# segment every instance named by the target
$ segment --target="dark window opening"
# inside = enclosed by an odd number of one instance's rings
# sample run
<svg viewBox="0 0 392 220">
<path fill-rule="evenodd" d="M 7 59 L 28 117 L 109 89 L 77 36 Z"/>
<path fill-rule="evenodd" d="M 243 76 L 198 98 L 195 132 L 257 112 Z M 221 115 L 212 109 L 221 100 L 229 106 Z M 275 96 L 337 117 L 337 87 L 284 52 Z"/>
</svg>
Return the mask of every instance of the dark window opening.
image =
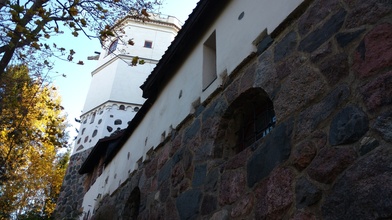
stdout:
<svg viewBox="0 0 392 220">
<path fill-rule="evenodd" d="M 85 143 L 88 141 L 89 137 L 87 135 L 84 140 L 84 144 Z"/>
<path fill-rule="evenodd" d="M 118 119 L 114 121 L 114 125 L 121 125 L 122 123 L 123 122 L 119 119 Z"/>
<path fill-rule="evenodd" d="M 214 153 L 216 157 L 230 158 L 252 145 L 256 143 L 261 139 L 270 133 L 275 126 L 276 120 L 273 104 L 265 91 L 259 88 L 255 88 L 247 91 L 242 94 L 230 105 L 221 119 L 219 131 L 217 132 L 216 146 Z"/>
<path fill-rule="evenodd" d="M 237 148 L 238 152 L 242 151 L 247 147 L 254 143 L 258 140 L 266 136 L 275 127 L 276 119 L 272 104 L 272 102 L 264 101 L 266 102 L 260 102 L 246 103 L 249 104 L 243 108 L 245 108 L 242 117 L 242 121 L 241 126 L 238 131 L 238 137 Z"/>
<path fill-rule="evenodd" d="M 117 48 L 118 43 L 118 39 L 114 40 L 116 41 L 113 41 L 109 47 L 108 51 L 108 55 L 114 52 Z"/>
<path fill-rule="evenodd" d="M 97 134 L 97 130 L 94 130 L 92 136 L 93 137 L 95 137 Z"/>
<path fill-rule="evenodd" d="M 120 105 L 119 108 L 119 110 L 125 110 L 125 106 L 124 105 Z"/>
<path fill-rule="evenodd" d="M 152 41 L 145 41 L 144 43 L 144 47 L 147 48 L 152 48 Z"/>
<path fill-rule="evenodd" d="M 209 37 L 206 41 L 203 46 L 203 67 L 202 65 L 203 71 L 203 76 L 202 80 L 203 88 L 203 92 L 217 77 L 217 66 L 216 45 L 216 37 L 215 30 Z"/>
<path fill-rule="evenodd" d="M 131 193 L 125 205 L 122 215 L 124 218 L 125 219 L 137 219 L 138 215 L 139 215 L 140 203 L 140 198 L 141 198 L 140 194 L 140 190 L 137 186 Z"/>
</svg>

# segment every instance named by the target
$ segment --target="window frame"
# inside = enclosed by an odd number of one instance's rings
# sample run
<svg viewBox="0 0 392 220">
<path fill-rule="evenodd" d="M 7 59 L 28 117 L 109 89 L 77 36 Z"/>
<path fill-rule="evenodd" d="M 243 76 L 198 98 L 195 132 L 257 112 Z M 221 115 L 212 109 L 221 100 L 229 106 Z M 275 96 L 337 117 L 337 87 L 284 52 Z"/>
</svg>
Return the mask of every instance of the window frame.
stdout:
<svg viewBox="0 0 392 220">
<path fill-rule="evenodd" d="M 216 31 L 214 31 L 211 34 L 204 43 L 203 46 L 203 57 L 202 72 L 203 70 L 202 77 L 202 91 L 204 92 L 217 78 L 217 52 L 216 43 L 217 45 L 216 38 Z"/>
<path fill-rule="evenodd" d="M 145 40 L 144 44 L 144 48 L 147 48 L 152 49 L 153 45 L 153 41 Z"/>
</svg>

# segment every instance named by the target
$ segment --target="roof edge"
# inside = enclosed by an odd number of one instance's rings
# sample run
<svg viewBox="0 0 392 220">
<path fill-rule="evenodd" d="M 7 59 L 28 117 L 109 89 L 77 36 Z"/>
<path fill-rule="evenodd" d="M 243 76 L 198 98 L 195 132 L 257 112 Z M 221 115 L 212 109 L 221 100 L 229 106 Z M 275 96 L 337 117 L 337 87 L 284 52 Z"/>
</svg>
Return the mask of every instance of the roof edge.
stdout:
<svg viewBox="0 0 392 220">
<path fill-rule="evenodd" d="M 143 98 L 149 98 L 152 96 L 156 96 L 158 92 L 162 89 L 169 79 L 175 75 L 176 69 L 189 54 L 185 52 L 190 50 L 198 43 L 199 37 L 202 33 L 212 25 L 212 21 L 216 19 L 230 1 L 231 0 L 216 0 L 212 1 L 206 0 L 201 0 L 197 5 L 174 40 L 160 60 L 157 65 L 140 88 L 143 90 Z M 176 60 L 172 58 L 176 56 Z"/>
</svg>

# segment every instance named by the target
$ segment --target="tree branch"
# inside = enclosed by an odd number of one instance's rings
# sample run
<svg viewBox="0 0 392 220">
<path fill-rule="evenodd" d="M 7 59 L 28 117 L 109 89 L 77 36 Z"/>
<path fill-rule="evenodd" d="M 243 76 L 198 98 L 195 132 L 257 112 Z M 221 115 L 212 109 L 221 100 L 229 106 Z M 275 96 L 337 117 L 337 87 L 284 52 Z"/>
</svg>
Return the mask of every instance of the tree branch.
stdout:
<svg viewBox="0 0 392 220">
<path fill-rule="evenodd" d="M 10 44 L 7 45 L 4 52 L 3 56 L 0 61 L 0 76 L 3 75 L 5 69 L 12 58 L 15 52 L 17 46 L 22 37 L 22 33 L 17 30 L 18 26 L 19 25 L 23 27 L 25 27 L 33 18 L 34 14 L 32 13 L 26 13 L 25 15 L 15 27 L 13 34 L 14 32 L 14 34 L 11 39 Z M 30 10 L 35 11 L 40 7 L 43 7 L 46 1 L 44 0 L 36 0 L 32 6 L 31 6 Z"/>
</svg>

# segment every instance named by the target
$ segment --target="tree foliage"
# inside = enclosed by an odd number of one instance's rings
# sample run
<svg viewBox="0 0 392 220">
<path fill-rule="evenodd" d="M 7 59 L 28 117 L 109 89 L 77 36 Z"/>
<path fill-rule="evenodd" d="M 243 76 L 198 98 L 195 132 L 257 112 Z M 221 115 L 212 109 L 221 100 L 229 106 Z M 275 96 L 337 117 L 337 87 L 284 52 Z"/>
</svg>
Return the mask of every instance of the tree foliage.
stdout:
<svg viewBox="0 0 392 220">
<path fill-rule="evenodd" d="M 82 33 L 91 38 L 98 38 L 102 40 L 114 35 L 112 27 L 119 19 L 127 16 L 142 17 L 148 17 L 147 10 L 152 10 L 154 5 L 160 4 L 160 0 L 99 0 L 95 1 L 85 0 L 26 0 L 22 1 L 18 0 L 0 0 L 0 79 L 9 64 L 28 64 L 31 71 L 42 72 L 42 68 L 51 67 L 51 63 L 48 59 L 53 56 L 62 58 L 72 61 L 75 53 L 72 49 L 68 50 L 61 46 L 61 43 L 48 43 L 48 39 L 55 35 L 63 33 L 65 27 L 70 29 L 72 35 L 76 37 Z"/>
<path fill-rule="evenodd" d="M 29 75 L 27 67 L 23 66 L 15 66 L 7 69 L 0 81 L 0 198 L 0 219 L 17 218 L 30 218 L 37 215 L 41 219 L 49 217 L 54 210 L 57 199 L 65 172 L 68 156 L 59 153 L 67 144 L 66 124 L 59 98 L 56 93 L 56 88 L 44 83 L 42 79 L 32 79 Z"/>
</svg>

